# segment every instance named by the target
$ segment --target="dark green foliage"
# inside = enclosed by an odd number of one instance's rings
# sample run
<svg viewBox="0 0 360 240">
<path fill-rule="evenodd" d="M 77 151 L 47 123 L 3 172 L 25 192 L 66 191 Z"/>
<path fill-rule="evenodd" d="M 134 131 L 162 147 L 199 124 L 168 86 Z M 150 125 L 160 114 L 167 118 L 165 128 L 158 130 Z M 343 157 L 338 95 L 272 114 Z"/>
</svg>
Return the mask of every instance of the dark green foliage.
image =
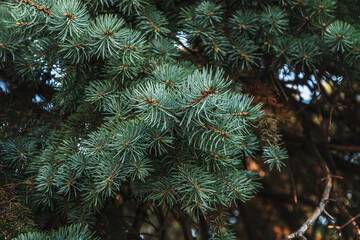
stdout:
<svg viewBox="0 0 360 240">
<path fill-rule="evenodd" d="M 20 235 L 14 239 L 17 240 L 51 240 L 62 240 L 69 239 L 67 240 L 76 239 L 81 239 L 85 240 L 92 239 L 97 239 L 99 238 L 94 238 L 92 233 L 89 231 L 87 226 L 78 224 L 77 225 L 73 225 L 66 227 L 60 228 L 57 232 L 53 232 L 49 234 L 34 232 L 29 233 Z"/>
<path fill-rule="evenodd" d="M 17 137 L 19 138 L 14 138 L 2 143 L 1 142 L 2 149 L 1 147 L 1 152 L 2 162 L 7 166 L 11 168 L 21 172 L 25 169 L 25 165 L 29 164 L 28 163 L 29 158 L 30 159 L 37 153 L 36 150 L 34 139 L 28 138 L 23 138 Z"/>
<path fill-rule="evenodd" d="M 107 58 L 114 54 L 118 50 L 120 49 L 121 41 L 124 39 L 127 32 L 122 26 L 125 24 L 124 20 L 114 15 L 107 14 L 105 15 L 100 15 L 94 20 L 89 28 L 89 36 L 94 40 L 89 45 L 91 49 L 91 53 L 98 57 L 101 57 L 102 59 Z"/>
<path fill-rule="evenodd" d="M 339 51 L 343 53 L 353 47 L 353 40 L 354 30 L 352 26 L 346 23 L 338 21 L 335 22 L 329 25 L 326 32 L 325 37 L 326 43 L 330 46 L 333 51 Z"/>
<path fill-rule="evenodd" d="M 52 12 L 53 16 L 50 20 L 49 26 L 49 30 L 57 34 L 57 38 L 62 42 L 70 38 L 74 39 L 78 38 L 82 35 L 87 24 L 89 20 L 89 16 L 85 7 L 81 2 L 75 0 L 70 2 L 64 1 L 57 1 Z"/>
<path fill-rule="evenodd" d="M 286 64 L 289 68 L 314 72 L 323 59 L 345 59 L 345 64 L 359 65 L 359 32 L 346 22 L 335 20 L 334 12 L 336 1 L 235 1 L 224 1 L 223 5 L 215 1 L 194 1 L 177 6 L 178 15 L 167 19 L 167 10 L 162 1 L 140 1 L 107 0 L 91 1 L 69 0 L 38 1 L 36 5 L 24 0 L 0 5 L 0 16 L 3 21 L 0 26 L 0 68 L 17 82 L 23 82 L 38 86 L 46 85 L 51 79 L 52 101 L 60 123 L 52 126 L 50 133 L 39 142 L 35 137 L 34 130 L 24 129 L 22 136 L 0 139 L 0 163 L 7 166 L 7 171 L 19 180 L 25 177 L 35 185 L 28 195 L 32 207 L 38 210 L 45 209 L 57 213 L 67 223 L 85 223 L 95 226 L 98 214 L 125 188 L 130 190 L 130 198 L 152 205 L 173 208 L 196 219 L 220 212 L 238 202 L 249 200 L 260 187 L 257 174 L 244 169 L 242 162 L 247 158 L 260 158 L 272 168 L 280 170 L 288 156 L 280 142 L 269 139 L 258 140 L 256 133 L 257 121 L 264 113 L 262 105 L 253 103 L 254 98 L 235 89 L 241 72 L 268 70 L 273 76 Z M 30 233 L 16 239 L 88 239 L 92 236 L 85 225 L 74 225 L 50 234 Z M 211 229 L 214 239 L 236 239 L 226 223 L 229 216 L 218 214 L 222 217 L 212 217 Z M 179 42 L 180 34 L 186 41 Z"/>
</svg>

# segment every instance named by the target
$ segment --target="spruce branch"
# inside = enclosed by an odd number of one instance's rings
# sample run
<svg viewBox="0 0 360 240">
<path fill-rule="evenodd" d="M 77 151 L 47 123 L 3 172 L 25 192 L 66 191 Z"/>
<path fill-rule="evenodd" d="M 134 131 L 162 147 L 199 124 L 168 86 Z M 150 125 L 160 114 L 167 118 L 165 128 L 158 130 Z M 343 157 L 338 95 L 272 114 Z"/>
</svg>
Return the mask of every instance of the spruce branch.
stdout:
<svg viewBox="0 0 360 240">
<path fill-rule="evenodd" d="M 284 89 L 289 85 L 308 85 L 311 91 L 316 91 L 314 81 L 307 81 L 308 73 L 319 68 L 321 62 L 339 65 L 351 85 L 356 86 L 355 70 L 359 59 L 358 29 L 346 23 L 335 21 L 334 1 L 281 1 L 281 5 L 274 1 L 226 1 L 220 5 L 217 1 L 195 1 L 175 14 L 184 3 L 180 1 L 116 0 L 66 0 L 48 1 L 49 9 L 29 0 L 22 0 L 18 3 L 0 4 L 0 48 L 0 67 L 10 78 L 3 81 L 10 90 L 0 90 L 1 103 L 12 103 L 15 96 L 21 96 L 21 110 L 10 116 L 5 111 L 1 112 L 1 127 L 0 158 L 0 172 L 17 180 L 13 186 L 27 185 L 34 209 L 47 209 L 57 217 L 67 220 L 66 224 L 75 223 L 94 225 L 110 206 L 121 197 L 121 207 L 128 208 L 124 201 L 141 202 L 133 228 L 124 224 L 129 235 L 139 234 L 145 223 L 160 232 L 165 228 L 155 223 L 153 207 L 171 209 L 177 216 L 158 216 L 160 225 L 172 217 L 178 219 L 186 237 L 191 239 L 191 228 L 198 228 L 202 220 L 202 236 L 208 238 L 207 230 L 211 230 L 213 239 L 236 239 L 236 235 L 230 230 L 229 215 L 223 213 L 235 203 L 249 200 L 261 186 L 257 180 L 258 174 L 242 170 L 242 160 L 259 158 L 279 170 L 287 156 L 286 150 L 282 147 L 276 125 L 277 121 L 283 114 L 275 111 L 276 117 L 265 116 L 264 111 L 283 108 L 273 96 L 267 95 L 259 99 L 243 93 L 249 82 L 255 79 L 267 80 L 269 75 L 274 87 L 288 99 Z M 321 202 L 311 218 L 293 236 L 304 238 L 306 231 L 321 212 L 330 217 L 324 209 L 328 199 L 326 186 Z M 286 65 L 296 75 L 302 72 L 304 79 L 295 76 L 296 81 L 281 83 L 272 77 Z M 45 112 L 57 113 L 56 123 L 34 115 L 33 110 L 25 111 L 25 100 L 36 106 L 40 116 Z M 48 85 L 56 94 L 47 93 L 51 106 L 47 108 L 36 99 L 43 100 L 44 90 L 36 86 Z M 31 120 L 37 126 L 52 125 L 48 129 L 35 133 L 29 128 Z M 327 147 L 340 151 L 356 151 L 356 146 L 332 146 Z M 179 34 L 188 42 L 179 42 L 190 54 L 182 54 L 177 44 Z M 335 122 L 337 113 L 331 110 L 331 121 Z M 48 238 L 43 234 L 35 233 L 28 236 Z M 335 177 L 325 173 L 326 184 L 330 185 L 328 177 Z M 258 133 L 254 129 L 260 127 L 266 131 Z M 60 239 L 71 238 L 61 233 Z M 26 124 L 20 126 L 19 122 L 24 119 Z M 78 239 L 82 237 L 75 234 L 72 238 Z M 151 211 L 144 211 L 147 204 Z M 345 98 L 351 94 L 345 91 Z M 13 189 L 21 196 L 19 189 Z M 76 232 L 75 226 L 70 232 Z"/>
<path fill-rule="evenodd" d="M 51 13 L 48 9 L 48 8 L 43 5 L 44 6 L 41 6 L 30 0 L 20 0 L 19 3 L 20 4 L 25 3 L 33 7 L 38 11 L 40 11 L 44 13 L 45 14 L 50 15 L 48 16 L 53 17 L 52 11 Z"/>
</svg>

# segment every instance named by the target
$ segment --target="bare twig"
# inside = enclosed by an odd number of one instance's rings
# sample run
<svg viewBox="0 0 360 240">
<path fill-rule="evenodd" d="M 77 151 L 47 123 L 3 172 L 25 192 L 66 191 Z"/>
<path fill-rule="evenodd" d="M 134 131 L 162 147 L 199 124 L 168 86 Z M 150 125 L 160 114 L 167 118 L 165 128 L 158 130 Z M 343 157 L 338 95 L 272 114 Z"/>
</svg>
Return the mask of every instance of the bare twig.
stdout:
<svg viewBox="0 0 360 240">
<path fill-rule="evenodd" d="M 331 174 L 331 176 L 330 174 L 331 178 L 335 178 L 338 179 L 343 180 L 343 177 L 342 176 L 334 175 Z M 326 179 L 326 178 L 322 178 L 321 181 L 327 180 Z"/>
<path fill-rule="evenodd" d="M 360 217 L 360 213 L 358 214 L 354 217 L 353 217 L 347 222 L 340 227 L 340 231 L 341 230 L 348 225 L 354 221 L 358 218 Z"/>
<path fill-rule="evenodd" d="M 359 240 L 360 238 L 360 229 L 355 221 L 356 219 L 356 218 L 360 217 L 360 213 L 354 217 L 351 217 L 346 223 L 341 226 L 329 225 L 328 228 L 333 229 L 335 229 L 335 231 L 340 232 L 347 226 L 351 223 L 352 223 L 351 225 L 353 233 L 354 240 Z M 345 214 L 348 215 L 349 215 L 348 211 L 346 209 Z M 342 205 L 341 209 L 343 207 Z"/>
<path fill-rule="evenodd" d="M 328 148 L 340 151 L 359 152 L 360 152 L 360 146 L 343 145 L 339 145 L 331 144 L 326 146 L 328 147 Z"/>
<path fill-rule="evenodd" d="M 353 217 L 352 216 L 347 209 L 342 201 L 337 201 L 336 204 L 339 210 L 339 220 L 341 219 L 344 223 L 346 220 L 346 223 L 341 226 L 335 226 L 336 230 L 338 231 L 342 231 L 345 229 L 343 228 L 349 227 L 350 230 L 351 228 L 352 235 L 354 240 L 360 240 L 360 228 L 358 224 L 357 224 L 355 220 L 360 217 L 360 213 Z"/>
<path fill-rule="evenodd" d="M 313 225 L 319 216 L 323 213 L 325 213 L 325 208 L 327 204 L 329 201 L 330 192 L 332 187 L 332 180 L 331 176 L 330 171 L 326 163 L 322 158 L 315 146 L 312 146 L 316 155 L 317 156 L 325 174 L 326 183 L 324 191 L 320 202 L 319 205 L 314 211 L 311 215 L 306 221 L 298 230 L 287 236 L 286 235 L 286 239 L 299 239 L 306 240 L 306 238 L 304 235 L 307 230 Z"/>
<path fill-rule="evenodd" d="M 324 208 L 324 211 L 323 211 L 326 216 L 331 220 L 334 221 L 335 220 L 334 217 L 332 217 Z"/>
</svg>

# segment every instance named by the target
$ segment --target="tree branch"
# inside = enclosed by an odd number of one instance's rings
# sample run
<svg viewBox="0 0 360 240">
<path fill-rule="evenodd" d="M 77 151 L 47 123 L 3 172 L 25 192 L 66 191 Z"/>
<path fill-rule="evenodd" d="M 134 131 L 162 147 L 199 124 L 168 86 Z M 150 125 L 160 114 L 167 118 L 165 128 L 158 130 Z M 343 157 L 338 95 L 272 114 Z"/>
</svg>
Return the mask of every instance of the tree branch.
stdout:
<svg viewBox="0 0 360 240">
<path fill-rule="evenodd" d="M 353 237 L 354 240 L 360 240 L 360 229 L 358 225 L 355 220 L 360 217 L 360 213 L 353 217 L 351 215 L 347 209 L 344 205 L 342 201 L 336 201 L 335 203 L 337 207 L 339 210 L 339 220 L 347 222 L 338 228 L 335 229 L 339 231 L 344 231 L 344 228 L 348 226 L 349 226 L 349 231 L 351 228 L 351 233 Z"/>
<path fill-rule="evenodd" d="M 330 144 L 326 146 L 328 147 L 328 148 L 340 151 L 359 152 L 360 152 L 360 146 L 343 145 L 340 145 Z"/>
<path fill-rule="evenodd" d="M 133 223 L 132 222 L 132 227 L 135 231 L 139 232 L 143 221 L 146 215 L 146 204 L 144 203 L 140 203 L 136 211 L 136 214 Z"/>
<path fill-rule="evenodd" d="M 314 211 L 311 215 L 306 221 L 298 230 L 287 236 L 286 235 L 286 239 L 294 239 L 298 238 L 299 239 L 306 240 L 306 238 L 304 235 L 307 230 L 314 224 L 316 220 L 321 214 L 326 212 L 325 208 L 327 204 L 329 201 L 330 192 L 332 187 L 332 181 L 330 171 L 326 163 L 322 158 L 320 154 L 314 145 L 312 147 L 315 153 L 319 160 L 321 167 L 322 167 L 325 174 L 326 185 L 320 202 L 319 205 Z"/>
<path fill-rule="evenodd" d="M 360 217 L 360 213 L 358 214 L 354 217 L 353 217 L 347 222 L 340 227 L 340 231 L 341 230 L 348 225 L 353 222 L 358 218 Z"/>
<path fill-rule="evenodd" d="M 206 240 L 210 239 L 209 233 L 208 231 L 209 227 L 207 221 L 207 220 L 204 216 L 203 214 L 199 214 L 200 228 L 200 239 L 202 240 Z"/>
<path fill-rule="evenodd" d="M 172 209 L 175 219 L 176 218 L 182 229 L 183 233 L 184 240 L 193 240 L 193 238 L 191 232 L 191 225 L 187 220 L 187 216 L 185 212 L 181 210 L 179 206 L 177 206 Z"/>
</svg>

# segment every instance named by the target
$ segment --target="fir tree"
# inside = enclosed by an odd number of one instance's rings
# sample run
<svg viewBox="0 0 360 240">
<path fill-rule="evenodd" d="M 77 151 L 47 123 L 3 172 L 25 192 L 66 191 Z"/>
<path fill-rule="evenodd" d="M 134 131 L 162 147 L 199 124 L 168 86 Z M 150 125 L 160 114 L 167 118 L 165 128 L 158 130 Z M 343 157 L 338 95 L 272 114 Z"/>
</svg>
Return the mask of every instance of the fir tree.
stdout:
<svg viewBox="0 0 360 240">
<path fill-rule="evenodd" d="M 2 3 L 0 10 L 0 48 L 1 70 L 10 78 L 9 87 L 13 89 L 26 89 L 27 93 L 16 97 L 30 99 L 37 95 L 39 100 L 22 107 L 17 116 L 2 117 L 0 169 L 8 179 L 2 183 L 18 183 L 17 192 L 35 212 L 51 213 L 63 225 L 76 224 L 47 236 L 41 232 L 21 235 L 16 239 L 89 239 L 93 236 L 87 229 L 87 225 L 95 229 L 105 208 L 114 204 L 135 203 L 142 218 L 137 215 L 132 225 L 124 219 L 117 220 L 124 222 L 121 234 L 138 240 L 143 220 L 152 216 L 158 224 L 169 213 L 180 222 L 185 239 L 190 239 L 190 226 L 196 227 L 203 239 L 237 239 L 228 222 L 228 209 L 235 204 L 250 200 L 261 187 L 259 173 L 246 170 L 246 159 L 259 159 L 280 171 L 288 157 L 276 125 L 278 120 L 265 112 L 262 104 L 244 91 L 242 76 L 261 73 L 268 79 L 276 79 L 279 69 L 286 65 L 296 71 L 313 73 L 319 85 L 319 72 L 327 68 L 322 63 L 335 63 L 350 69 L 358 67 L 360 57 L 359 30 L 337 16 L 337 1 L 326 0 L 288 1 L 226 1 L 72 0 L 21 0 Z M 161 237 L 161 225 L 156 234 Z M 22 185 L 26 192 L 20 191 Z"/>
</svg>

